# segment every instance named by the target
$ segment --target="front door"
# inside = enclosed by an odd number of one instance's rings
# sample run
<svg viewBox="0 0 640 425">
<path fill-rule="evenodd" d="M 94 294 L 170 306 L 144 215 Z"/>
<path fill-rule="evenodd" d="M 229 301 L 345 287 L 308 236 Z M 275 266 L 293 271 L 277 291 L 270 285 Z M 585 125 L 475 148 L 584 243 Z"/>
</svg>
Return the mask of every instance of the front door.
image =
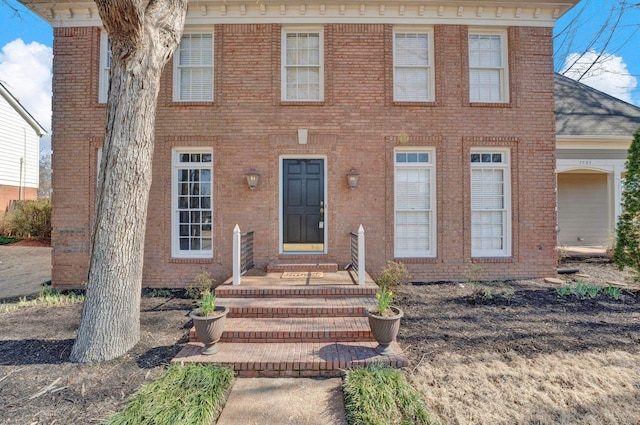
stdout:
<svg viewBox="0 0 640 425">
<path fill-rule="evenodd" d="M 283 252 L 324 252 L 324 214 L 325 210 L 324 193 L 324 159 L 284 159 L 282 172 L 283 180 Z"/>
</svg>

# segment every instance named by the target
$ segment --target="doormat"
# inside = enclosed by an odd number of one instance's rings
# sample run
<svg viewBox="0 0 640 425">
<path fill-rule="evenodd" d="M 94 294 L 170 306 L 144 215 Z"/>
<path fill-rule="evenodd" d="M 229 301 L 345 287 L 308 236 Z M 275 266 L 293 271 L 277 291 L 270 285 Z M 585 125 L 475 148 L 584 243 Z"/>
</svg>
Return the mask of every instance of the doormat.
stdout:
<svg viewBox="0 0 640 425">
<path fill-rule="evenodd" d="M 281 276 L 281 278 L 285 279 L 308 278 L 306 277 L 317 278 L 322 278 L 323 276 L 323 272 L 283 272 Z"/>
</svg>

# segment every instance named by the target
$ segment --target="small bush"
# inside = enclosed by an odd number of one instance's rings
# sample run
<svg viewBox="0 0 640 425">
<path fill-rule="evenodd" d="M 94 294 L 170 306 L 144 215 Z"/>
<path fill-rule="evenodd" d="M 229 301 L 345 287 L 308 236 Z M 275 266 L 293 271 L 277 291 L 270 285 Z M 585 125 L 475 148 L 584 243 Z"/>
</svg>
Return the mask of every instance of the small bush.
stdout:
<svg viewBox="0 0 640 425">
<path fill-rule="evenodd" d="M 15 209 L 7 213 L 5 220 L 6 229 L 10 236 L 14 236 L 22 238 L 35 238 L 45 240 L 51 239 L 51 201 L 49 199 L 36 201 L 30 200 L 17 202 Z"/>
</svg>

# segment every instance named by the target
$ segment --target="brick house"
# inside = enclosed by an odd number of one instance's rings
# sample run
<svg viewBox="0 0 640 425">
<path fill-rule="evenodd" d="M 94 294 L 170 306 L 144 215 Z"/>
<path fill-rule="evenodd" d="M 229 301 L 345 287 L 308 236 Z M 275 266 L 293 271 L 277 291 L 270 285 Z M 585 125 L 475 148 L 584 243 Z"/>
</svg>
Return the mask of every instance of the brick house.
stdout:
<svg viewBox="0 0 640 425">
<path fill-rule="evenodd" d="M 473 271 L 489 278 L 518 278 L 552 273 L 556 265 L 554 81 L 552 58 L 552 28 L 556 19 L 577 2 L 461 1 L 454 5 L 441 2 L 241 2 L 230 0 L 191 3 L 180 48 L 164 72 L 158 103 L 153 175 L 145 250 L 144 285 L 158 287 L 185 286 L 203 269 L 220 278 L 231 275 L 232 230 L 237 223 L 243 231 L 254 231 L 254 260 L 258 267 L 277 262 L 331 262 L 343 266 L 350 261 L 350 234 L 362 224 L 366 233 L 366 270 L 375 275 L 390 259 L 406 262 L 415 280 L 463 279 Z M 27 4 L 54 26 L 53 129 L 53 284 L 59 286 L 77 286 L 86 279 L 97 167 L 101 150 L 109 67 L 108 44 L 94 5 L 38 0 Z M 253 169 L 260 177 L 255 191 L 248 187 L 246 177 Z M 352 169 L 360 175 L 356 187 L 351 189 L 346 179 Z"/>
<path fill-rule="evenodd" d="M 39 151 L 40 139 L 46 132 L 42 127 L 13 95 L 4 84 L 0 81 L 0 217 L 9 207 L 12 201 L 37 199 L 39 183 Z"/>
</svg>

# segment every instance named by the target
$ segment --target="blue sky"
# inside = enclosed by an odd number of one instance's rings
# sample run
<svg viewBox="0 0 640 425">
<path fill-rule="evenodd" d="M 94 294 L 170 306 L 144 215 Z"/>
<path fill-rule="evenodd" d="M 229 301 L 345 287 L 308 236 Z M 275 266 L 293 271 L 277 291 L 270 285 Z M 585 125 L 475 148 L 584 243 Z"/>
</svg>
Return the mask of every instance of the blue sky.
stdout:
<svg viewBox="0 0 640 425">
<path fill-rule="evenodd" d="M 50 98 L 51 88 L 50 75 L 52 54 L 53 32 L 50 25 L 14 0 L 8 0 L 12 6 L 19 10 L 19 17 L 4 1 L 0 0 L 0 79 L 9 85 L 10 89 L 45 128 L 50 129 Z M 640 106 L 640 4 L 640 0 L 633 0 L 631 4 L 639 4 L 627 8 L 615 36 L 607 46 L 604 61 L 592 70 L 590 75 L 580 81 L 607 93 Z M 557 46 L 561 46 L 562 57 L 556 57 L 555 68 L 559 72 L 566 67 L 565 62 L 566 58 L 575 61 L 579 56 L 570 54 L 581 53 L 588 49 L 588 43 L 610 17 L 608 13 L 612 6 L 619 5 L 621 0 L 583 0 L 556 23 L 556 35 L 578 15 L 579 24 L 570 31 L 557 37 Z M 586 59 L 597 57 L 605 47 L 602 41 L 590 46 L 593 51 L 586 54 Z M 582 73 L 580 69 L 582 59 L 569 71 L 568 76 L 575 78 Z M 48 137 L 43 140 L 43 150 L 49 150 Z M 14 41 L 21 38 L 22 43 Z"/>
<path fill-rule="evenodd" d="M 16 38 L 20 38 L 27 44 L 35 41 L 52 47 L 53 39 L 53 31 L 49 24 L 17 2 L 13 0 L 9 0 L 11 5 L 20 10 L 20 16 L 16 17 L 14 11 L 4 3 L 0 1 L 0 28 L 3 28 L 0 32 L 0 48 Z"/>
</svg>

